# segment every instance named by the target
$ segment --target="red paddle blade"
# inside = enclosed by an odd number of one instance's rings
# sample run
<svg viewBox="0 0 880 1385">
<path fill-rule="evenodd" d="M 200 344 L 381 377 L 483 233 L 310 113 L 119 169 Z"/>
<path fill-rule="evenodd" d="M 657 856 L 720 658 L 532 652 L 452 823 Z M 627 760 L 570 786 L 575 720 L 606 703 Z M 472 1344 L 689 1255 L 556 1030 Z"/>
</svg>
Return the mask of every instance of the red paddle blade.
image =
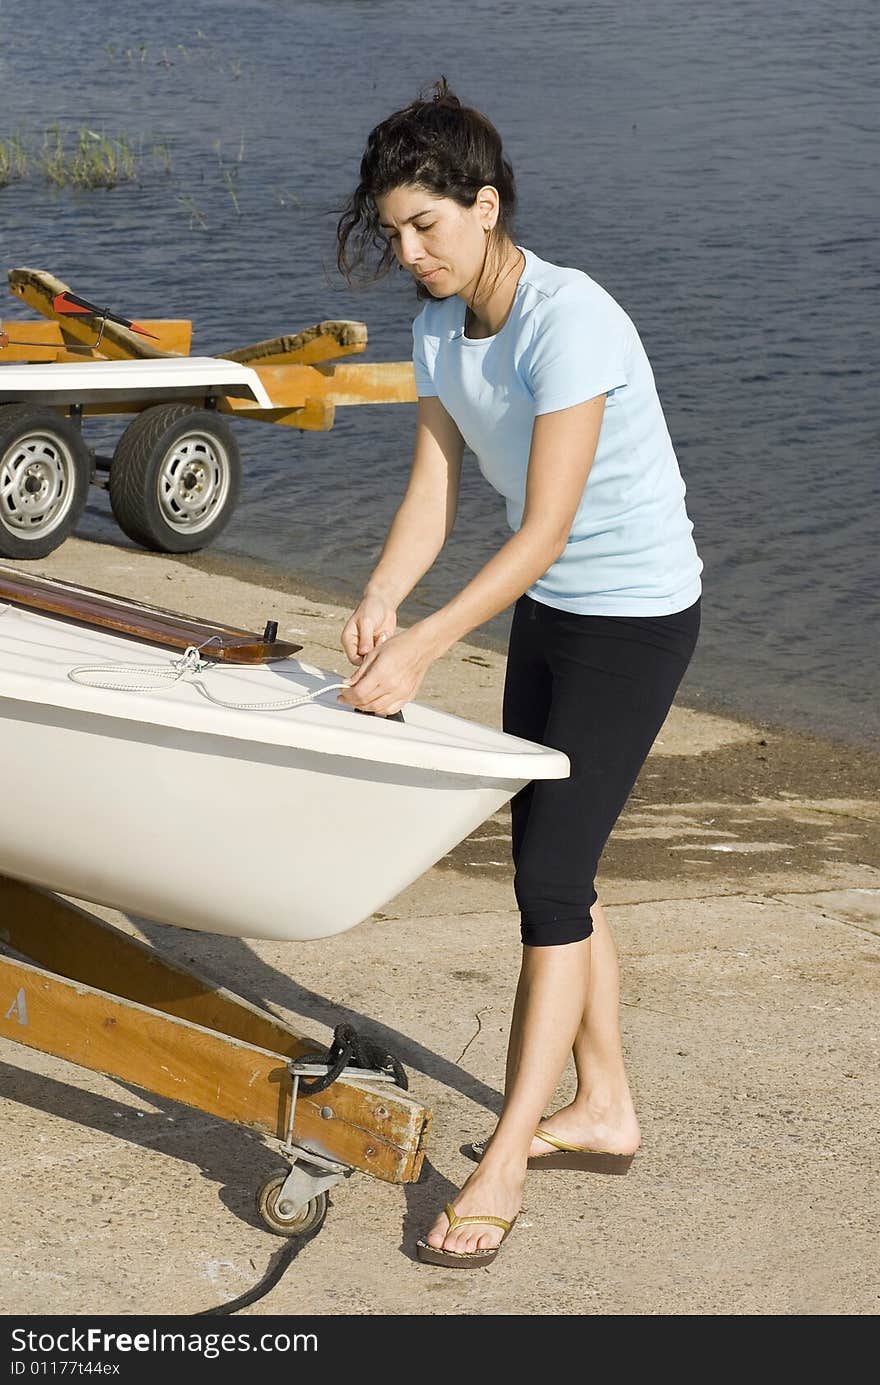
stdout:
<svg viewBox="0 0 880 1385">
<path fill-rule="evenodd" d="M 68 291 L 57 295 L 53 299 L 53 309 L 60 314 L 65 315 L 80 314 L 96 316 L 122 325 L 132 331 L 158 341 L 158 336 L 149 332 L 132 321 L 98 306 L 83 298 Z"/>
<path fill-rule="evenodd" d="M 101 309 L 85 300 L 79 298 L 75 295 L 67 293 L 57 294 L 53 299 L 53 310 L 63 315 L 74 314 L 81 314 L 102 315 Z"/>
</svg>

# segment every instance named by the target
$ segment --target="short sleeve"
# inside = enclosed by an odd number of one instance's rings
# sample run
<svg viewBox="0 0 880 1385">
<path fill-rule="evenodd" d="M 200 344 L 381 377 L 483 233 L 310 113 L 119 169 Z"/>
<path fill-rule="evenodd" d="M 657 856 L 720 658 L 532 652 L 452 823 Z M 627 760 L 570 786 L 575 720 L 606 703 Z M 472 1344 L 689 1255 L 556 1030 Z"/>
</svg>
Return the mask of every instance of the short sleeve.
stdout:
<svg viewBox="0 0 880 1385">
<path fill-rule="evenodd" d="M 526 377 L 535 400 L 537 414 L 563 409 L 612 391 L 627 384 L 625 314 L 615 311 L 615 303 L 577 288 L 567 287 L 560 290 L 543 304 L 533 340 L 526 355 Z"/>
<path fill-rule="evenodd" d="M 417 397 L 432 397 L 438 395 L 432 379 L 431 372 L 428 362 L 425 339 L 424 313 L 420 313 L 414 320 L 412 329 L 413 337 L 413 362 Z"/>
</svg>

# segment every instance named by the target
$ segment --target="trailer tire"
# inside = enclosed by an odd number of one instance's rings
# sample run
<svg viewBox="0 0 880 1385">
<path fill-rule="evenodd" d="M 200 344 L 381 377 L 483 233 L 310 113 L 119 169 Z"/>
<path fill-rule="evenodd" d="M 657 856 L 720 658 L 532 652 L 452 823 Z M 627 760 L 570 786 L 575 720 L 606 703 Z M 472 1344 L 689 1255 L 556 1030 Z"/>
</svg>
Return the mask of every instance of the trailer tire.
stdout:
<svg viewBox="0 0 880 1385">
<path fill-rule="evenodd" d="M 84 510 L 91 480 L 91 456 L 78 427 L 66 417 L 49 407 L 16 402 L 0 406 L 0 556 L 13 559 L 39 559 L 51 553 L 73 532 Z"/>
<path fill-rule="evenodd" d="M 238 500 L 241 481 L 241 456 L 231 427 L 216 411 L 180 404 L 164 404 L 145 409 L 130 423 L 117 444 L 110 467 L 109 492 L 112 512 L 121 529 L 135 542 L 154 551 L 180 553 L 196 551 L 208 545 L 228 523 Z"/>
</svg>

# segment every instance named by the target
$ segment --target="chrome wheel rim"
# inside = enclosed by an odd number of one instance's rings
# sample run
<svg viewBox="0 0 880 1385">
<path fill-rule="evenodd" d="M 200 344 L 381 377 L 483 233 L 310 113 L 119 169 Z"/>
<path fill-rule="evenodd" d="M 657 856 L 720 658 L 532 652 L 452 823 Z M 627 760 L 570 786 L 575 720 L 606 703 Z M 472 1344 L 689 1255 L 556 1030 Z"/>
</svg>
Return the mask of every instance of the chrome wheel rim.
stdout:
<svg viewBox="0 0 880 1385">
<path fill-rule="evenodd" d="M 202 433 L 190 433 L 176 441 L 164 458 L 158 478 L 158 500 L 162 517 L 171 528 L 188 533 L 197 533 L 208 527 L 222 509 L 230 493 L 231 475 L 228 453 L 218 438 Z"/>
<path fill-rule="evenodd" d="M 64 439 L 50 432 L 40 432 L 17 439 L 6 451 L 0 461 L 0 522 L 6 530 L 19 537 L 42 537 L 62 524 L 73 503 L 75 491 L 75 464 L 71 449 Z"/>
</svg>

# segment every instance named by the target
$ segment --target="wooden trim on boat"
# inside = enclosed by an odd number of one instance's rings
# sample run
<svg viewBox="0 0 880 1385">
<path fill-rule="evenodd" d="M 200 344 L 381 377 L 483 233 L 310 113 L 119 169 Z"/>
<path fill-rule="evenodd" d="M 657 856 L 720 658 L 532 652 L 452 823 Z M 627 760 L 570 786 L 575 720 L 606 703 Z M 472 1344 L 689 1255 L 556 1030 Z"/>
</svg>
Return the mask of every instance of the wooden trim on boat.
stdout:
<svg viewBox="0 0 880 1385">
<path fill-rule="evenodd" d="M 201 618 L 194 618 L 108 593 L 42 576 L 24 575 L 17 570 L 0 566 L 0 600 L 85 625 L 102 628 L 163 647 L 183 650 L 192 645 L 201 646 L 201 657 L 214 661 L 238 664 L 262 664 L 290 657 L 302 649 L 302 645 L 265 637 L 271 633 L 268 622 L 264 635 Z"/>
</svg>

